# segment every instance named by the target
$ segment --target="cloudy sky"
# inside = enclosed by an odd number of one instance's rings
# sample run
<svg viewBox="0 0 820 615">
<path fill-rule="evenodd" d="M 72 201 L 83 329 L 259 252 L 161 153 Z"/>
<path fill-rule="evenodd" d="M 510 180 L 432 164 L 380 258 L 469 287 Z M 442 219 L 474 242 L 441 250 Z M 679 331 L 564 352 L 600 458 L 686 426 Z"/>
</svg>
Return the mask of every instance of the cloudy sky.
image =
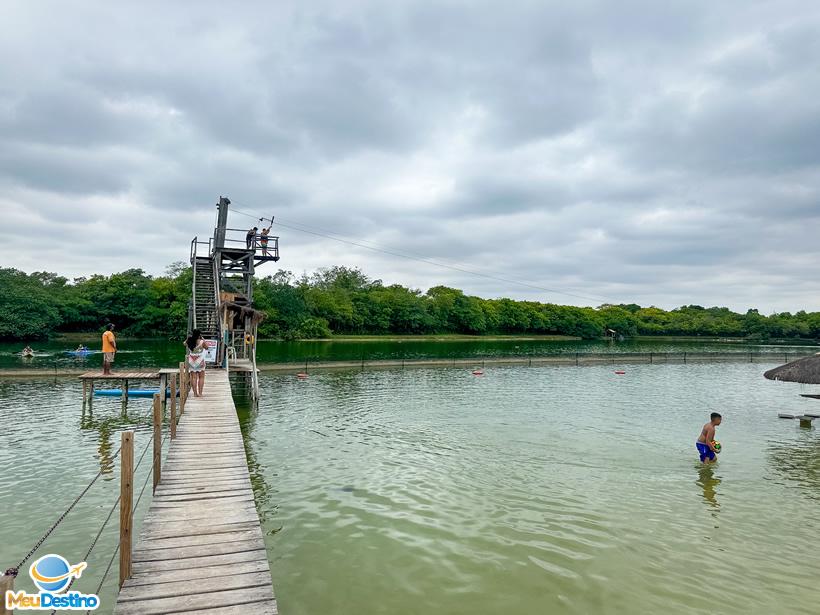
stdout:
<svg viewBox="0 0 820 615">
<path fill-rule="evenodd" d="M 283 267 L 297 273 L 335 264 L 358 265 L 372 276 L 421 288 L 444 283 L 487 297 L 508 296 L 582 305 L 631 301 L 668 307 L 692 303 L 776 311 L 820 310 L 820 3 L 787 0 L 502 2 L 303 1 L 295 2 L 52 2 L 5 0 L 0 6 L 0 266 L 55 271 L 70 277 L 140 267 L 153 274 L 186 257 L 191 237 L 211 235 L 218 196 L 227 194 L 238 211 L 278 217 Z M 301 231 L 298 227 L 490 274 L 490 279 L 368 250 Z M 235 211 L 229 225 L 246 228 L 253 219 Z"/>
</svg>

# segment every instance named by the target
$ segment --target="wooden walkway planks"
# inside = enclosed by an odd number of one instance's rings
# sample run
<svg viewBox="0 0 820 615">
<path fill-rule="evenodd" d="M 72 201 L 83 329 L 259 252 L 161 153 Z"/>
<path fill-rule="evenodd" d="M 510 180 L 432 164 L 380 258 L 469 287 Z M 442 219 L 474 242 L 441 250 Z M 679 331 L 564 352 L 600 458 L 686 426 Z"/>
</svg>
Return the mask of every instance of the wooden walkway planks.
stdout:
<svg viewBox="0 0 820 615">
<path fill-rule="evenodd" d="M 156 371 L 123 371 L 113 372 L 110 374 L 104 374 L 99 371 L 85 372 L 78 377 L 83 380 L 110 380 L 133 379 L 156 379 L 160 377 L 160 372 L 155 370 Z"/>
<path fill-rule="evenodd" d="M 203 398 L 189 397 L 174 440 L 163 463 L 161 480 L 145 518 L 133 555 L 133 577 L 125 582 L 118 597 L 115 615 L 149 615 L 165 613 L 206 613 L 210 615 L 240 613 L 271 615 L 277 611 L 264 541 L 254 502 L 243 442 L 226 372 L 222 370 L 208 370 Z"/>
</svg>

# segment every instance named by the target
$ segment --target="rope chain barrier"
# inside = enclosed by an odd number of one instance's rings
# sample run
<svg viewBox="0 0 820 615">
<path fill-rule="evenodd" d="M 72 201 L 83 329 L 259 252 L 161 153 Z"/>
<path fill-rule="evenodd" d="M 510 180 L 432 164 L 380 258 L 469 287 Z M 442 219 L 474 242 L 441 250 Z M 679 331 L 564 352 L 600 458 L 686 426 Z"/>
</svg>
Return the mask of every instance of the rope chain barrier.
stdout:
<svg viewBox="0 0 820 615">
<path fill-rule="evenodd" d="M 110 571 L 113 565 L 113 563 L 119 551 L 119 544 L 117 544 L 95 591 L 95 594 L 99 595 Z M 153 440 L 153 433 L 148 442 L 144 448 L 134 469 L 135 474 L 139 468 Z M 103 526 L 107 523 L 117 506 L 120 502 L 122 498 L 118 497 Z M 141 496 L 150 477 L 151 473 L 149 472 L 140 494 Z M 133 513 L 139 503 L 139 498 L 136 504 L 132 510 Z M 86 555 L 87 558 L 93 548 L 93 543 L 91 548 Z M 86 611 L 87 615 L 90 615 L 91 611 Z M 97 536 L 98 539 L 102 529 Z M 53 611 L 51 615 L 55 615 Z"/>
<path fill-rule="evenodd" d="M 108 523 L 121 500 L 121 496 L 118 496 L 96 535 L 92 541 L 85 555 L 81 561 L 87 562 L 89 557 Z M 66 593 L 70 590 L 77 578 L 75 575 L 70 581 L 65 590 Z M 50 615 L 54 615 L 57 613 L 57 609 L 52 610 Z"/>
<path fill-rule="evenodd" d="M 15 577 L 19 574 L 19 570 L 40 547 L 51 534 L 60 524 L 96 482 L 104 473 L 104 469 L 101 469 L 97 474 L 58 518 L 17 565 L 5 571 L 5 575 Z M 118 449 L 111 458 L 112 463 L 116 459 L 122 449 Z"/>
</svg>

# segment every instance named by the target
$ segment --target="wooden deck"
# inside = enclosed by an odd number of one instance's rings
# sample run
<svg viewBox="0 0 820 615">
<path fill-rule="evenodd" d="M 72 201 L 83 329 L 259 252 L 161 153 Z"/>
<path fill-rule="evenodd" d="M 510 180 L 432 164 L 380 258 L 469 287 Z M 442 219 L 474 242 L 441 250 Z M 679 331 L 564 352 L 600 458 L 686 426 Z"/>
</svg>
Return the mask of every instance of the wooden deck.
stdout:
<svg viewBox="0 0 820 615">
<path fill-rule="evenodd" d="M 158 379 L 160 376 L 160 370 L 155 370 L 151 371 L 125 371 L 113 372 L 110 374 L 104 374 L 100 371 L 85 372 L 78 377 L 83 380 L 123 380 Z"/>
<path fill-rule="evenodd" d="M 229 368 L 230 372 L 238 372 L 243 373 L 252 372 L 254 368 L 253 363 L 248 359 L 238 359 L 230 361 Z M 257 368 L 257 372 L 259 371 Z"/>
<path fill-rule="evenodd" d="M 208 370 L 203 398 L 189 397 L 174 440 L 163 463 L 161 478 L 134 548 L 132 576 L 121 588 L 115 611 L 117 615 L 148 615 L 164 613 L 241 614 L 268 615 L 277 613 L 277 609 L 262 531 L 254 502 L 242 437 L 227 375 L 224 370 Z"/>
</svg>

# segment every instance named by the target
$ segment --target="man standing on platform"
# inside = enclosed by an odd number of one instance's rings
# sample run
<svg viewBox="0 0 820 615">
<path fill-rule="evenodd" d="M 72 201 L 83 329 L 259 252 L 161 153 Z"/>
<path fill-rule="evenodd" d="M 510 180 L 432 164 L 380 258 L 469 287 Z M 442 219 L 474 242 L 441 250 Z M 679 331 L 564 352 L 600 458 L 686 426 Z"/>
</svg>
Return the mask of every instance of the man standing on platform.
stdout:
<svg viewBox="0 0 820 615">
<path fill-rule="evenodd" d="M 255 249 L 255 243 L 256 235 L 259 228 L 255 226 L 247 232 L 246 237 L 246 246 L 248 250 Z"/>
<path fill-rule="evenodd" d="M 116 325 L 110 323 L 107 326 L 105 331 L 102 336 L 103 368 L 103 374 L 108 376 L 111 372 L 111 364 L 113 363 L 117 349 L 115 336 L 113 331 Z"/>
</svg>

